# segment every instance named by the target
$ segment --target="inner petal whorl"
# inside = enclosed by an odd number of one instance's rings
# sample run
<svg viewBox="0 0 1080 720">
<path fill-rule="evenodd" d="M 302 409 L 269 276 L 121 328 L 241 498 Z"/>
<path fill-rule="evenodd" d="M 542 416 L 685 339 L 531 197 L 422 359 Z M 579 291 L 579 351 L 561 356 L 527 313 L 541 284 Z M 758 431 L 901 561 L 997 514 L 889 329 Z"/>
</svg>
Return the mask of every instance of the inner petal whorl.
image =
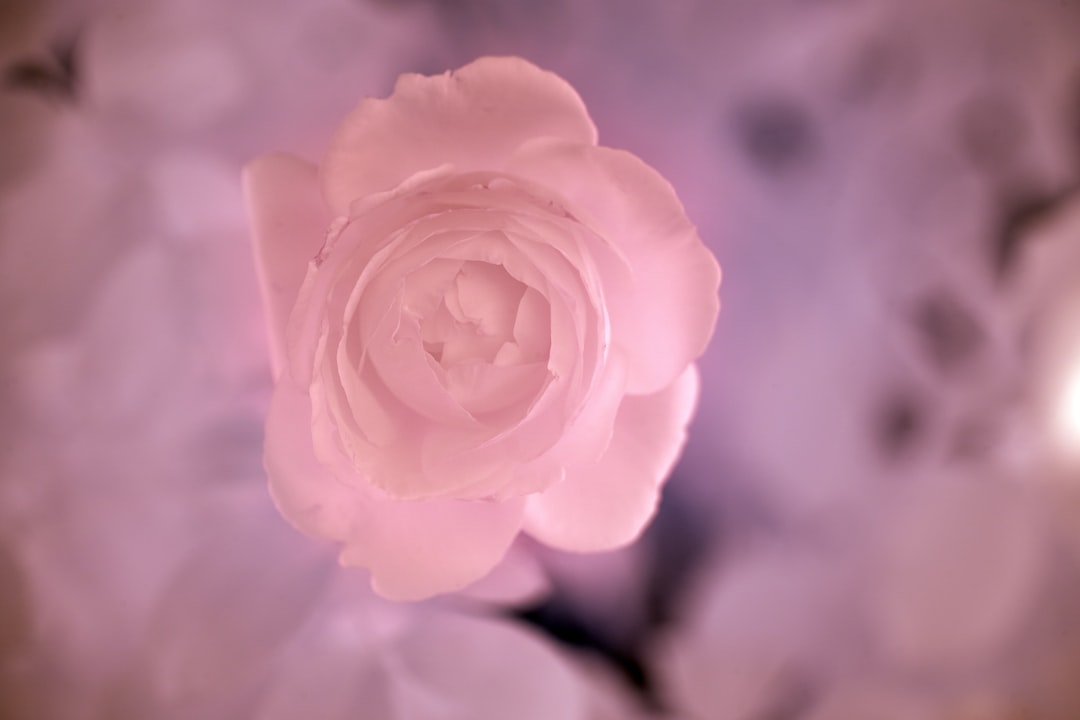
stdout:
<svg viewBox="0 0 1080 720">
<path fill-rule="evenodd" d="M 444 284 L 442 297 L 435 307 L 420 318 L 421 336 L 428 354 L 445 369 L 468 363 L 493 363 L 505 343 L 512 341 L 515 321 L 526 286 L 508 274 L 502 266 L 486 262 L 468 261 L 461 262 L 452 280 Z"/>
<path fill-rule="evenodd" d="M 500 263 L 475 260 L 439 260 L 429 264 L 406 279 L 403 290 L 405 311 L 415 318 L 423 348 L 439 382 L 461 407 L 481 421 L 503 423 L 517 420 L 542 389 L 547 378 L 547 350 L 550 344 L 549 308 L 536 292 L 511 274 Z M 520 345 L 524 329 L 528 329 L 527 344 Z M 428 283 L 424 288 L 415 287 L 421 283 Z"/>
</svg>

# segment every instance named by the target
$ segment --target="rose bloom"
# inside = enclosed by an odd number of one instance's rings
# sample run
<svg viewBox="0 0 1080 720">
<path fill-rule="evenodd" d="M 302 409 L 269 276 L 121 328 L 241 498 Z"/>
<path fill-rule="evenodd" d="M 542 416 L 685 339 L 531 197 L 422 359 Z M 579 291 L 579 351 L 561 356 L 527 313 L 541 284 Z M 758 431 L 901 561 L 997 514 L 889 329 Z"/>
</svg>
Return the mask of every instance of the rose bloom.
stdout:
<svg viewBox="0 0 1080 720">
<path fill-rule="evenodd" d="M 491 571 L 521 530 L 552 547 L 581 552 L 609 550 L 633 542 L 655 510 L 660 487 L 680 452 L 699 391 L 694 361 L 707 346 L 718 312 L 719 267 L 694 230 L 669 183 L 630 153 L 597 146 L 596 130 L 578 94 L 562 79 L 519 58 L 482 58 L 456 71 L 433 77 L 403 75 L 389 99 L 364 99 L 335 135 L 321 167 L 282 153 L 257 158 L 246 170 L 245 183 L 270 331 L 276 385 L 266 427 L 265 462 L 275 503 L 291 522 L 310 535 L 343 543 L 341 562 L 370 569 L 375 590 L 392 599 L 417 599 L 462 588 Z"/>
</svg>

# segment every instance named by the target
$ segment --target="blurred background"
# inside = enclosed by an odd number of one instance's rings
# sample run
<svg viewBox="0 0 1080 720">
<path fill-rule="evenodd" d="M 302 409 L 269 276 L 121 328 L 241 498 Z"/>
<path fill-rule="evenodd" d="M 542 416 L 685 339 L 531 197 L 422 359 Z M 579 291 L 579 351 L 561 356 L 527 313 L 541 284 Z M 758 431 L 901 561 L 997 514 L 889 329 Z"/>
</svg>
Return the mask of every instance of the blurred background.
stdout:
<svg viewBox="0 0 1080 720">
<path fill-rule="evenodd" d="M 0 0 L 0 719 L 348 719 L 1073 720 L 1080 717 L 1080 1 L 1057 0 Z M 238 172 L 250 157 L 278 148 L 316 159 L 344 114 L 366 95 L 386 96 L 400 72 L 440 73 L 486 54 L 519 54 L 565 77 L 584 96 L 605 145 L 630 149 L 670 179 L 725 270 L 720 325 L 702 365 L 704 392 L 685 455 L 668 484 L 658 519 L 634 547 L 598 556 L 563 556 L 521 541 L 508 568 L 510 596 L 478 588 L 459 597 L 399 606 L 372 597 L 362 571 L 338 571 L 331 552 L 297 535 L 268 507 L 261 461 L 262 424 L 271 385 Z"/>
</svg>

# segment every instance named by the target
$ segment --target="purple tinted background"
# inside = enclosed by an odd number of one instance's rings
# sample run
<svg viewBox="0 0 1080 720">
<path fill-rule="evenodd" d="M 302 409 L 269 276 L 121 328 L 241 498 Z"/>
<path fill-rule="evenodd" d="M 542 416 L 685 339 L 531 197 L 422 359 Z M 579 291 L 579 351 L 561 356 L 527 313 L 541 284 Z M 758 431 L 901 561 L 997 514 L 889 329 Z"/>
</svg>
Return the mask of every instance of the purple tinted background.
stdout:
<svg viewBox="0 0 1080 720">
<path fill-rule="evenodd" d="M 0 515 L 0 717 L 75 717 L 53 694 L 89 699 L 78 717 L 139 716 L 153 699 L 109 705 L 110 687 L 142 688 L 128 668 L 149 653 L 146 628 L 129 618 L 181 587 L 211 587 L 211 580 L 171 581 L 192 557 L 233 547 L 228 530 L 203 539 L 204 527 L 236 527 L 229 503 L 260 482 L 261 420 L 270 383 L 237 179 L 243 161 L 274 148 L 317 157 L 339 119 L 364 95 L 386 95 L 400 72 L 442 72 L 485 54 L 519 54 L 568 78 L 590 107 L 603 144 L 631 150 L 669 177 L 725 271 L 720 325 L 702 364 L 704 393 L 684 459 L 670 482 L 661 514 L 640 546 L 600 558 L 544 557 L 557 589 L 555 599 L 521 614 L 548 632 L 595 649 L 656 702 L 692 717 L 847 717 L 845 687 L 867 685 L 891 707 L 955 696 L 1017 696 L 1033 717 L 1075 717 L 1076 640 L 1063 631 L 1076 625 L 1075 517 L 1057 512 L 1075 504 L 1076 464 L 1059 465 L 1045 445 L 1037 388 L 1043 380 L 1022 321 L 1046 281 L 1030 270 L 1028 235 L 1072 202 L 1080 179 L 1080 5 L 1066 0 L 769 0 L 444 0 L 8 2 L 0 9 L 0 277 L 4 443 Z M 305 611 L 284 609 L 253 633 L 267 637 Z M 967 634 L 949 635 L 972 607 L 992 608 Z M 820 598 L 821 611 L 799 611 L 783 598 Z M 989 491 L 942 491 L 954 475 Z M 1075 224 L 1054 242 L 1076 248 L 1080 235 Z M 264 565 L 267 539 L 242 557 Z M 183 604 L 193 636 L 208 628 Z"/>
</svg>

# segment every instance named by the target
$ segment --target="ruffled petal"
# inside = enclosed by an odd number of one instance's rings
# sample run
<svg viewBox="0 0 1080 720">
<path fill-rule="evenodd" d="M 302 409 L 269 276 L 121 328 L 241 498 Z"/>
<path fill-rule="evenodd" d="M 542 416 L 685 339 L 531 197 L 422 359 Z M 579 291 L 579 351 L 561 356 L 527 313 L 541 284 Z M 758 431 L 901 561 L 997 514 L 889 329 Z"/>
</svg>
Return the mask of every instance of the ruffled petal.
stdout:
<svg viewBox="0 0 1080 720">
<path fill-rule="evenodd" d="M 522 525 L 524 500 L 518 499 L 500 503 L 447 500 L 399 501 L 380 496 L 375 490 L 348 486 L 334 477 L 330 468 L 315 459 L 311 429 L 312 405 L 309 397 L 290 383 L 281 382 L 275 392 L 267 425 L 266 462 L 274 500 L 282 514 L 302 532 L 345 543 L 341 564 L 366 567 L 372 572 L 372 585 L 379 594 L 393 600 L 415 600 L 460 589 L 486 575 L 503 558 Z M 357 482 L 365 482 L 358 473 Z"/>
<path fill-rule="evenodd" d="M 437 594 L 459 590 L 488 574 L 506 553 L 521 527 L 524 511 L 524 500 L 519 498 L 503 502 L 440 500 L 401 501 L 379 498 L 367 503 L 341 556 L 342 565 L 357 565 L 371 569 L 373 587 L 382 597 L 402 601 L 423 599 Z"/>
<path fill-rule="evenodd" d="M 447 423 L 433 423 L 422 432 L 402 433 L 421 443 L 422 475 L 387 474 L 371 469 L 373 482 L 400 498 L 434 497 L 432 488 L 438 488 L 436 495 L 473 498 L 506 497 L 536 490 L 507 484 L 515 460 L 538 457 L 563 434 L 568 417 L 580 403 L 580 396 L 587 388 L 572 389 L 589 380 L 581 377 L 581 339 L 588 329 L 585 325 L 598 323 L 585 309 L 594 304 L 585 297 L 579 274 L 553 251 L 542 269 L 536 266 L 536 251 L 527 256 L 513 242 L 491 242 L 489 238 L 478 236 L 467 240 L 430 238 L 423 249 L 443 259 L 496 263 L 523 284 L 537 289 L 549 307 L 551 352 L 548 358 L 549 373 L 540 377 L 535 402 L 521 404 L 524 416 L 514 408 L 503 408 L 514 418 L 510 426 L 473 428 Z M 351 334 L 348 341 L 357 346 L 351 357 L 359 364 L 361 340 L 376 320 L 364 321 L 365 312 L 376 318 L 380 302 L 359 302 L 370 291 L 372 298 L 384 293 L 375 286 L 393 274 L 384 272 L 362 293 L 355 295 L 360 332 Z M 379 349 L 380 343 L 373 341 L 371 359 L 378 362 L 380 381 L 399 381 L 390 393 L 404 398 L 401 381 L 410 382 L 414 375 L 395 376 Z M 386 453 L 400 457 L 404 451 L 400 446 L 387 449 Z M 550 479 L 553 473 L 530 473 L 529 477 Z M 566 289 L 549 287 L 556 280 L 567 285 Z M 404 253 L 393 262 L 406 262 Z M 566 395 L 573 390 L 578 396 L 576 400 Z M 424 354 L 417 346 L 416 356 Z M 550 375 L 561 376 L 549 382 Z M 391 476 L 394 485 L 385 484 Z M 364 277 L 355 286 L 361 288 Z"/>
<path fill-rule="evenodd" d="M 332 142 L 322 167 L 323 193 L 336 213 L 345 214 L 353 201 L 373 193 L 390 190 L 416 172 L 450 163 L 460 172 L 479 169 L 500 170 L 515 149 L 530 138 L 549 136 L 587 144 L 596 143 L 596 130 L 580 97 L 568 83 L 518 57 L 485 57 L 452 72 L 432 77 L 410 74 L 402 75 L 389 99 L 366 99 L 348 116 Z"/>
<path fill-rule="evenodd" d="M 318 169 L 312 164 L 289 154 L 272 154 L 259 157 L 245 167 L 243 181 L 247 204 L 253 228 L 256 265 L 267 318 L 271 349 L 271 361 L 275 377 L 279 376 L 285 360 L 285 329 L 311 259 L 315 257 L 324 242 L 329 221 L 329 214 L 322 201 L 318 180 Z"/>
<path fill-rule="evenodd" d="M 720 269 L 715 258 L 701 241 L 670 184 L 645 163 L 628 152 L 545 138 L 523 145 L 507 169 L 561 193 L 568 210 L 607 240 L 625 261 L 625 266 L 607 261 L 610 252 L 595 252 L 611 322 L 613 343 L 623 349 L 629 360 L 628 392 L 644 394 L 656 392 L 672 383 L 684 367 L 703 352 L 713 332 L 719 308 Z"/>
<path fill-rule="evenodd" d="M 686 438 L 686 427 L 695 409 L 699 388 L 698 375 L 695 366 L 689 366 L 671 387 L 651 395 L 626 397 L 620 406 L 608 450 L 597 463 L 567 469 L 566 480 L 541 494 L 530 496 L 527 509 L 526 529 L 529 534 L 548 545 L 569 551 L 594 552 L 617 548 L 634 541 L 655 511 L 660 488 L 678 457 Z"/>
</svg>

